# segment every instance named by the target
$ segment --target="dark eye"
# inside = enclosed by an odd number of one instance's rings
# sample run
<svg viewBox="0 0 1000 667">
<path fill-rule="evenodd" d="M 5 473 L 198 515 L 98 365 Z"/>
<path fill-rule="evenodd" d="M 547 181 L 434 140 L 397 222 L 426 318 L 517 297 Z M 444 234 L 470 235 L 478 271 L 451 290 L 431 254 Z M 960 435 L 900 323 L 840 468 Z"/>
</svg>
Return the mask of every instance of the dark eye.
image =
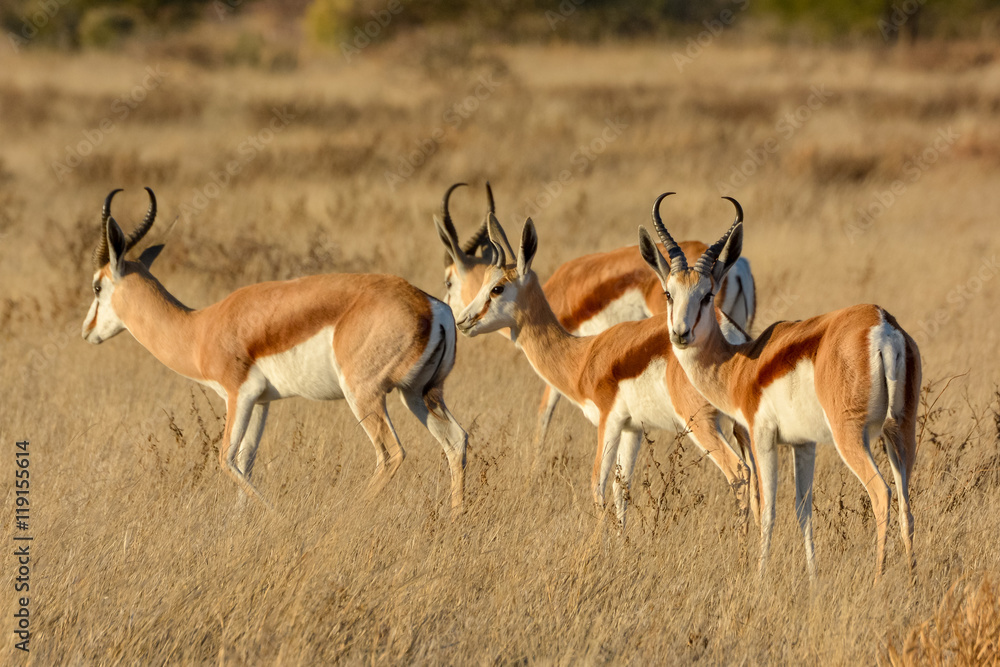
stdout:
<svg viewBox="0 0 1000 667">
<path fill-rule="evenodd" d="M 669 292 L 670 291 L 665 291 L 667 292 L 664 292 L 667 302 L 670 303 L 673 301 L 672 296 Z"/>
<path fill-rule="evenodd" d="M 445 283 L 445 285 L 447 289 L 451 289 L 452 285 L 452 283 L 450 280 L 446 280 Z"/>
<path fill-rule="evenodd" d="M 94 290 L 95 295 L 99 295 L 101 291 L 101 286 L 98 282 L 98 284 L 95 284 L 93 288 Z"/>
<path fill-rule="evenodd" d="M 712 299 L 714 295 L 710 292 L 703 297 L 702 304 L 708 304 Z"/>
<path fill-rule="evenodd" d="M 504 285 L 498 285 L 491 289 L 491 294 L 495 295 L 499 295 L 503 293 L 504 289 Z"/>
</svg>

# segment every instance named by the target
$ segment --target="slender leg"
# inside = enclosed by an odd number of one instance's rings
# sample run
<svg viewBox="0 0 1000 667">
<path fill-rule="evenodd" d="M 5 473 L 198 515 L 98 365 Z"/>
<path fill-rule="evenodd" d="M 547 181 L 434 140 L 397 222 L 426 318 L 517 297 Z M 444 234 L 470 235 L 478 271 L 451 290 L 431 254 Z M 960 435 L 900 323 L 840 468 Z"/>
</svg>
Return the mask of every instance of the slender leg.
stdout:
<svg viewBox="0 0 1000 667">
<path fill-rule="evenodd" d="M 732 437 L 734 421 L 720 412 L 693 388 L 679 363 L 668 363 L 665 379 L 675 413 L 682 422 L 681 426 L 690 430 L 691 439 L 712 461 L 721 470 L 737 499 L 740 512 L 745 516 L 749 502 L 749 489 L 750 471 L 738 449 L 740 443 Z"/>
<path fill-rule="evenodd" d="M 464 474 L 466 462 L 467 434 L 450 412 L 444 402 L 442 388 L 434 388 L 428 394 L 427 400 L 418 392 L 401 390 L 401 398 L 403 403 L 420 421 L 441 445 L 449 462 L 452 485 L 452 508 L 454 517 L 462 512 L 464 493 Z"/>
<path fill-rule="evenodd" d="M 615 501 L 617 517 L 620 525 L 624 528 L 627 505 L 626 493 L 630 486 L 630 482 L 642 440 L 642 431 L 637 431 L 633 429 L 624 429 L 621 433 L 618 449 L 616 466 L 617 470 L 613 484 L 613 493 Z"/>
<path fill-rule="evenodd" d="M 253 407 L 247 429 L 239 446 L 236 458 L 237 467 L 243 474 L 247 480 L 251 479 L 253 467 L 269 409 L 269 403 L 261 403 Z M 238 508 L 245 508 L 248 495 L 241 489 L 238 504 Z"/>
<path fill-rule="evenodd" d="M 595 457 L 592 481 L 592 493 L 595 504 L 600 508 L 604 508 L 604 499 L 606 484 L 617 455 L 617 450 L 621 432 L 621 425 L 609 422 L 602 417 L 598 428 L 599 434 L 597 452 Z"/>
<path fill-rule="evenodd" d="M 865 487 L 871 501 L 877 529 L 877 545 L 875 582 L 879 582 L 884 566 L 885 549 L 891 492 L 881 475 L 871 454 L 868 429 L 862 424 L 833 424 L 833 435 L 837 449 L 844 461 Z"/>
<path fill-rule="evenodd" d="M 739 446 L 742 459 L 747 467 L 748 477 L 748 492 L 750 509 L 756 524 L 759 528 L 761 520 L 760 499 L 758 484 L 758 476 L 754 459 L 749 435 L 744 427 L 734 423 L 733 436 Z"/>
<path fill-rule="evenodd" d="M 690 437 L 701 450 L 705 452 L 722 472 L 737 499 L 739 510 L 745 517 L 749 502 L 749 487 L 750 470 L 726 438 L 724 432 L 731 429 L 732 421 L 712 408 L 708 414 L 696 416 L 690 423 Z"/>
<path fill-rule="evenodd" d="M 376 468 L 369 484 L 369 490 L 374 494 L 378 494 L 395 474 L 405 458 L 405 454 L 386 410 L 385 394 L 380 393 L 376 395 L 370 395 L 362 399 L 354 394 L 348 401 L 353 412 L 375 447 L 377 459 Z"/>
<path fill-rule="evenodd" d="M 224 444 L 220 449 L 220 464 L 236 481 L 242 490 L 258 499 L 270 509 L 274 508 L 259 492 L 249 480 L 248 476 L 236 465 L 236 456 L 239 451 L 242 440 L 247 431 L 259 392 L 246 390 L 242 393 L 231 392 L 227 401 L 227 411 Z"/>
<path fill-rule="evenodd" d="M 793 448 L 795 483 L 796 492 L 795 505 L 796 513 L 805 544 L 808 575 L 811 583 L 816 584 L 816 571 L 812 524 L 813 483 L 816 451 L 815 442 L 803 445 L 798 445 Z"/>
<path fill-rule="evenodd" d="M 898 497 L 898 513 L 900 521 L 900 530 L 911 572 L 915 573 L 916 564 L 913 549 L 913 516 L 911 511 L 908 490 L 908 480 L 907 467 L 901 459 L 906 451 L 915 451 L 916 447 L 915 442 L 910 449 L 903 443 L 903 439 L 907 437 L 915 438 L 915 433 L 905 433 L 894 420 L 890 419 L 886 422 L 883 433 L 886 441 L 886 448 L 895 481 Z"/>
<path fill-rule="evenodd" d="M 237 465 L 246 477 L 250 480 L 256 456 L 269 410 L 269 403 L 260 403 L 253 407 L 247 429 L 240 444 L 237 456 Z"/>
<path fill-rule="evenodd" d="M 536 455 L 540 450 L 545 441 L 550 422 L 555 408 L 559 401 L 561 394 L 550 385 L 546 385 L 539 408 L 535 439 L 535 451 Z"/>
<path fill-rule="evenodd" d="M 775 508 L 777 484 L 778 464 L 775 433 L 772 427 L 761 425 L 754 429 L 753 443 L 754 457 L 757 466 L 759 490 L 760 494 L 761 532 L 760 577 L 764 575 L 769 555 L 775 517 Z"/>
</svg>

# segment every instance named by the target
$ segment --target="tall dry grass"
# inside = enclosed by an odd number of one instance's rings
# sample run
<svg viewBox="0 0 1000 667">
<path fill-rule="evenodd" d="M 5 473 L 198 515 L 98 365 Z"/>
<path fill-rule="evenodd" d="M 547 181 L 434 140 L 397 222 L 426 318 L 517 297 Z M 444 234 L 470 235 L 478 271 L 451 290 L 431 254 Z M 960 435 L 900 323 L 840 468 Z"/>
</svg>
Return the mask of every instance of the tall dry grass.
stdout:
<svg viewBox="0 0 1000 667">
<path fill-rule="evenodd" d="M 13 441 L 27 437 L 32 447 L 32 653 L 33 664 L 411 662 L 456 663 L 786 663 L 959 662 L 945 626 L 966 627 L 948 601 L 956 581 L 974 586 L 1000 571 L 1000 397 L 997 393 L 997 236 L 1000 76 L 995 49 L 973 62 L 943 46 L 906 54 L 714 44 L 680 73 L 671 55 L 676 46 L 518 47 L 441 44 L 413 37 L 365 54 L 354 64 L 316 56 L 289 72 L 207 68 L 151 50 L 127 56 L 26 54 L 0 57 L 0 292 L 3 481 L 12 508 Z M 145 210 L 144 185 L 154 186 L 161 203 L 159 234 L 179 215 L 154 273 L 185 304 L 202 307 L 251 282 L 328 271 L 383 271 L 399 274 L 431 293 L 441 293 L 441 248 L 430 219 L 446 186 L 463 179 L 477 186 L 452 198 L 455 217 L 465 234 L 481 219 L 486 178 L 493 182 L 503 222 L 517 228 L 528 211 L 540 230 L 536 268 L 543 276 L 576 255 L 633 243 L 657 193 L 677 190 L 663 213 L 680 236 L 709 240 L 725 230 L 732 211 L 719 194 L 734 194 L 747 209 L 745 252 L 757 275 L 761 326 L 870 300 L 885 306 L 921 343 L 925 380 L 919 455 L 912 485 L 919 581 L 909 586 L 894 517 L 885 578 L 872 587 L 875 528 L 865 492 L 830 447 L 820 449 L 814 518 L 820 581 L 809 591 L 784 455 L 774 551 L 767 581 L 756 581 L 757 534 L 742 523 L 720 475 L 690 445 L 655 432 L 640 457 L 627 530 L 621 535 L 591 507 L 587 488 L 596 432 L 574 410 L 560 408 L 545 447 L 531 450 L 539 382 L 516 348 L 496 337 L 463 340 L 447 389 L 448 403 L 470 434 L 466 515 L 449 521 L 446 465 L 437 446 L 396 403 L 389 407 L 409 456 L 396 480 L 375 503 L 363 494 L 374 452 L 345 405 L 290 400 L 273 406 L 254 479 L 277 510 L 235 513 L 236 488 L 216 464 L 223 411 L 219 401 L 161 366 L 127 334 L 94 348 L 80 340 L 100 203 L 110 188 L 123 187 L 115 217 L 127 226 Z M 277 107 L 294 116 L 224 187 L 211 188 L 214 173 L 246 157 L 240 144 L 267 127 Z M 53 170 L 109 117 L 114 125 L 60 182 Z M 116 106 L 158 65 L 163 79 L 122 119 Z M 433 149 L 394 190 L 385 177 L 434 136 Z M 953 139 L 911 179 L 914 160 L 951 130 Z M 10 636 L 13 576 L 9 558 L 2 582 Z M 482 76 L 496 88 L 473 105 Z M 881 212 L 896 178 L 905 186 Z M 912 633 L 931 639 L 914 655 Z M 24 661 L 8 642 L 4 657 Z M 824 100 L 808 108 L 816 86 Z"/>
</svg>

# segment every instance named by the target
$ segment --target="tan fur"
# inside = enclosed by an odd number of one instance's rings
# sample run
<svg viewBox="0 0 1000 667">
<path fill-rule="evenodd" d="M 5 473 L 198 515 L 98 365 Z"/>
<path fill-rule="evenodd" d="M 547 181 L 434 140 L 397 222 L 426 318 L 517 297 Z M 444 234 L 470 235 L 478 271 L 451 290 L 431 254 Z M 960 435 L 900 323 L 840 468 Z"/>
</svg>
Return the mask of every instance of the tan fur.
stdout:
<svg viewBox="0 0 1000 667">
<path fill-rule="evenodd" d="M 686 368 L 694 385 L 714 404 L 730 415 L 742 415 L 752 436 L 751 447 L 762 474 L 758 501 L 763 511 L 773 517 L 773 500 L 764 497 L 768 474 L 757 437 L 762 395 L 770 386 L 794 370 L 804 359 L 812 362 L 814 387 L 802 387 L 800 391 L 814 390 L 830 427 L 836 447 L 844 462 L 864 484 L 871 500 L 877 528 L 876 582 L 883 571 L 890 498 L 889 490 L 871 456 L 866 430 L 875 426 L 884 433 L 893 467 L 905 470 L 900 491 L 901 530 L 911 570 L 915 565 L 912 544 L 913 531 L 907 489 L 916 454 L 915 428 L 921 369 L 916 343 L 887 312 L 875 305 L 857 305 L 798 322 L 780 322 L 772 325 L 757 338 L 742 344 L 728 343 L 718 326 L 711 328 L 705 340 L 696 344 L 690 356 L 694 363 Z M 872 357 L 869 332 L 883 321 L 905 340 L 905 370 L 902 411 L 897 415 L 890 404 L 889 416 L 871 413 Z M 671 275 L 669 285 L 674 295 L 693 288 L 704 278 L 692 270 L 683 275 Z M 770 535 L 768 527 L 762 540 L 761 570 L 766 561 Z M 811 559 L 811 534 L 807 536 L 807 556 Z M 806 497 L 796 502 L 811 502 L 811 482 Z M 773 525 L 766 515 L 761 525 Z"/>
<path fill-rule="evenodd" d="M 631 289 L 637 289 L 643 294 L 650 313 L 662 313 L 666 310 L 662 295 L 662 289 L 656 275 L 649 271 L 636 246 L 628 246 L 604 253 L 597 253 L 583 256 L 562 264 L 545 283 L 544 291 L 552 309 L 565 329 L 574 331 L 602 310 L 610 302 L 618 298 Z M 697 258 L 708 247 L 699 241 L 687 241 L 679 244 L 687 256 Z M 717 302 L 722 303 L 724 293 L 717 296 Z"/>
<path fill-rule="evenodd" d="M 672 400 L 690 429 L 725 476 L 737 495 L 743 508 L 747 509 L 746 486 L 750 474 L 745 464 L 719 433 L 716 426 L 720 413 L 694 389 L 672 352 L 666 315 L 660 314 L 644 320 L 620 323 L 595 336 L 577 337 L 570 335 L 559 322 L 533 272 L 529 272 L 521 287 L 516 315 L 518 334 L 517 341 L 538 374 L 552 386 L 579 405 L 592 402 L 601 413 L 592 480 L 595 502 L 603 502 L 599 488 L 599 477 L 605 442 L 604 429 L 606 417 L 614 406 L 621 382 L 638 377 L 658 358 L 666 362 L 666 383 Z M 516 270 L 508 269 L 499 284 L 504 284 L 517 280 Z M 491 275 L 499 269 L 491 267 L 484 271 L 484 285 L 497 279 Z M 488 300 L 479 317 L 489 308 Z"/>
<path fill-rule="evenodd" d="M 452 469 L 452 505 L 460 511 L 464 486 L 465 434 L 444 405 L 442 384 L 452 365 L 453 347 L 445 363 L 445 349 L 427 351 L 434 320 L 430 297 L 398 277 L 385 275 L 339 274 L 313 276 L 280 282 L 267 282 L 241 288 L 219 302 L 199 310 L 191 310 L 172 297 L 140 262 L 126 262 L 110 300 L 117 315 L 137 340 L 169 368 L 189 378 L 218 385 L 227 397 L 227 421 L 219 461 L 248 493 L 260 496 L 249 482 L 249 469 L 240 470 L 233 464 L 243 436 L 234 431 L 234 415 L 238 415 L 243 387 L 257 361 L 293 349 L 327 328 L 333 328 L 333 349 L 348 401 L 375 445 L 378 462 L 373 487 L 382 488 L 405 457 L 385 410 L 385 394 L 398 387 L 407 405 L 444 446 Z M 107 265 L 97 275 L 102 280 L 112 277 Z M 93 328 L 96 317 L 84 327 L 84 336 Z M 449 312 L 447 326 L 454 327 Z M 426 421 L 432 415 L 437 424 Z"/>
</svg>

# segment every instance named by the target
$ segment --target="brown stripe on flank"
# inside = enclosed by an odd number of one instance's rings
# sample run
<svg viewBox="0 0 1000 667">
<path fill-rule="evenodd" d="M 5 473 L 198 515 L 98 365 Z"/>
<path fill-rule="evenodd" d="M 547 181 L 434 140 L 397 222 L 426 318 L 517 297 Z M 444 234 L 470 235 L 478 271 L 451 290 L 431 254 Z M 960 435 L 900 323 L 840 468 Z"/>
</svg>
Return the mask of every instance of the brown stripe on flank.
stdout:
<svg viewBox="0 0 1000 667">
<path fill-rule="evenodd" d="M 575 331 L 583 324 L 604 310 L 610 302 L 620 297 L 633 288 L 642 293 L 652 313 L 665 312 L 666 308 L 659 280 L 642 258 L 637 246 L 629 246 L 604 253 L 587 255 L 560 266 L 545 284 L 544 290 L 553 311 L 565 329 Z M 705 244 L 695 241 L 687 241 L 680 244 L 689 261 L 693 262 L 708 248 Z M 660 243 L 660 252 L 666 252 Z"/>
<path fill-rule="evenodd" d="M 648 269 L 618 276 L 612 279 L 593 285 L 588 285 L 591 289 L 583 294 L 581 299 L 575 302 L 574 306 L 570 312 L 558 315 L 560 323 L 569 331 L 576 331 L 580 326 L 600 313 L 612 302 L 619 298 L 631 289 L 640 289 L 647 280 L 646 274 L 651 273 Z"/>
<path fill-rule="evenodd" d="M 815 356 L 819 343 L 822 338 L 822 331 L 814 335 L 791 342 L 788 347 L 782 349 L 780 353 L 766 360 L 760 367 L 757 374 L 757 380 L 761 388 L 765 388 L 794 369 L 802 359 L 815 360 Z"/>
</svg>

